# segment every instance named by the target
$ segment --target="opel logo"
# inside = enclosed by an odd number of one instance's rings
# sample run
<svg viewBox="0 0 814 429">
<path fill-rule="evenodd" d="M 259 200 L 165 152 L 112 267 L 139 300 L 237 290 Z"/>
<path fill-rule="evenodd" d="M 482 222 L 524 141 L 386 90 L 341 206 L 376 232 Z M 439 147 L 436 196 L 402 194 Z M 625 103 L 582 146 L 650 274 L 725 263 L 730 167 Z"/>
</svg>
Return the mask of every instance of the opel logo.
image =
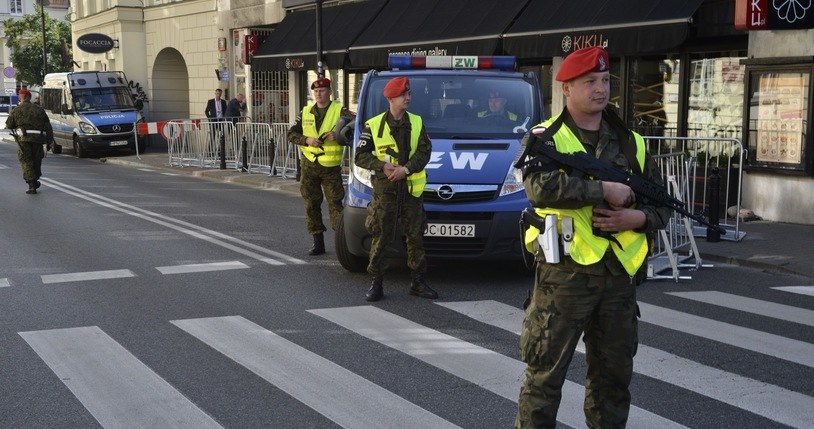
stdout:
<svg viewBox="0 0 814 429">
<path fill-rule="evenodd" d="M 442 200 L 449 200 L 454 196 L 455 192 L 451 185 L 442 185 L 436 190 L 438 197 Z"/>
<path fill-rule="evenodd" d="M 116 132 L 120 132 L 121 130 L 121 126 L 119 125 L 113 125 L 112 128 L 113 131 Z"/>
</svg>

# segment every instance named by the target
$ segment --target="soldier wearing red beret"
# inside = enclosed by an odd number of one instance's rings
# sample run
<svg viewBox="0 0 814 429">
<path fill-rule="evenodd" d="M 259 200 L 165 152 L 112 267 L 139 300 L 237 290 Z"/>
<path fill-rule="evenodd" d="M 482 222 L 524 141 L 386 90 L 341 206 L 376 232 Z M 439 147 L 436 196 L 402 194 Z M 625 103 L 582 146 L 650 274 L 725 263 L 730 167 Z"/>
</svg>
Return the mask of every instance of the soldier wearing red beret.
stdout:
<svg viewBox="0 0 814 429">
<path fill-rule="evenodd" d="M 307 230 L 313 237 L 313 246 L 308 250 L 309 255 L 320 255 L 325 253 L 324 234 L 327 229 L 323 222 L 321 206 L 324 197 L 327 201 L 332 229 L 336 230 L 343 207 L 344 189 L 341 173 L 341 164 L 344 148 L 337 140 L 335 129 L 341 118 L 349 118 L 355 116 L 339 103 L 331 100 L 331 81 L 324 77 L 319 77 L 310 85 L 315 103 L 304 105 L 287 135 L 289 141 L 300 146 L 302 154 L 300 162 L 300 188 L 305 204 Z"/>
<path fill-rule="evenodd" d="M 627 421 L 631 398 L 628 387 L 632 377 L 633 359 L 637 349 L 637 322 L 636 285 L 646 278 L 647 234 L 666 227 L 672 210 L 637 202 L 631 189 L 625 184 L 595 180 L 589 176 L 576 176 L 551 165 L 531 162 L 525 165 L 524 181 L 527 197 L 540 218 L 556 214 L 558 231 L 562 235 L 563 225 L 573 224 L 573 232 L 568 255 L 562 247 L 560 261 L 547 261 L 538 243 L 539 230 L 532 227 L 525 232 L 526 245 L 537 261 L 535 287 L 525 314 L 520 343 L 521 358 L 527 365 L 521 388 L 515 425 L 519 428 L 554 428 L 564 380 L 578 341 L 584 333 L 587 370 L 584 409 L 587 426 L 593 428 L 624 428 Z M 561 113 L 533 128 L 524 138 L 523 146 L 552 142 L 558 152 L 587 152 L 610 165 L 642 175 L 654 182 L 664 185 L 657 166 L 646 150 L 643 138 L 627 128 L 622 120 L 607 107 L 610 95 L 610 64 L 607 52 L 598 46 L 575 51 L 564 59 L 556 76 L 566 99 L 566 106 Z"/>
<path fill-rule="evenodd" d="M 396 77 L 387 82 L 382 92 L 389 104 L 388 110 L 366 121 L 356 150 L 355 165 L 376 172 L 372 179 L 373 199 L 368 208 L 366 227 L 373 237 L 369 257 L 368 272 L 374 277 L 366 297 L 366 301 L 379 301 L 383 296 L 383 277 L 387 268 L 385 250 L 393 238 L 398 220 L 406 239 L 407 263 L 412 272 L 410 294 L 424 298 L 435 299 L 439 295 L 426 283 L 425 276 L 427 268 L 423 243 L 423 235 L 426 218 L 423 205 L 422 195 L 427 179 L 425 168 L 430 159 L 432 146 L 421 117 L 408 112 L 411 100 L 410 83 L 406 77 Z"/>
</svg>

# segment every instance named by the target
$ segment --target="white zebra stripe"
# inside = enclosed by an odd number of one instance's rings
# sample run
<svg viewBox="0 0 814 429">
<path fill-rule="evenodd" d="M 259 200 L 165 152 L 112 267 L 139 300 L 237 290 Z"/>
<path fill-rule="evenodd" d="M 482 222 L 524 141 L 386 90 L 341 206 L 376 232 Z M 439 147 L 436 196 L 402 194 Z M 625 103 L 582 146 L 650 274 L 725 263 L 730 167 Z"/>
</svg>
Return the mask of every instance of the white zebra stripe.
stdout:
<svg viewBox="0 0 814 429">
<path fill-rule="evenodd" d="M 666 382 L 796 428 L 808 428 L 814 419 L 814 398 L 777 386 L 704 365 L 639 343 L 638 352 L 634 359 L 634 372 Z M 438 302 L 438 304 L 481 322 L 519 335 L 524 315 L 522 310 L 496 301 L 472 301 L 468 302 Z M 580 353 L 585 353 L 584 344 L 579 342 L 576 350 Z"/>
<path fill-rule="evenodd" d="M 697 292 L 667 292 L 667 294 L 696 301 L 773 318 L 811 326 L 814 326 L 814 311 L 792 306 L 775 303 L 716 291 L 699 291 Z"/>
<path fill-rule="evenodd" d="M 340 425 L 349 428 L 453 428 L 457 426 L 328 360 L 297 345 L 239 316 L 178 320 L 170 322 L 284 391 L 288 394 Z M 366 401 L 359 398 L 371 398 Z"/>
<path fill-rule="evenodd" d="M 772 287 L 772 289 L 788 292 L 806 295 L 814 296 L 814 286 L 787 286 L 785 287 Z"/>
<path fill-rule="evenodd" d="M 163 274 L 176 274 L 191 273 L 243 269 L 247 269 L 249 266 L 239 261 L 230 261 L 226 262 L 205 263 L 197 264 L 190 264 L 171 266 L 156 267 L 157 270 Z"/>
<path fill-rule="evenodd" d="M 525 363 L 415 323 L 401 317 L 372 306 L 308 310 L 310 312 L 363 336 L 409 355 L 515 402 L 518 400 L 522 375 L 525 369 Z M 566 380 L 557 420 L 574 428 L 585 428 L 583 409 L 584 390 L 581 385 Z M 627 427 L 648 429 L 663 428 L 682 428 L 684 426 L 632 405 Z"/>
<path fill-rule="evenodd" d="M 56 375 L 71 391 L 102 426 L 108 429 L 115 428 L 158 427 L 169 428 L 222 428 L 219 424 L 99 328 L 92 326 L 75 328 L 23 332 L 19 333 Z"/>
<path fill-rule="evenodd" d="M 47 275 L 42 275 L 41 278 L 44 284 L 82 281 L 99 280 L 135 277 L 135 274 L 131 271 L 127 269 L 122 269 L 118 270 L 113 270 L 86 272 L 67 273 Z"/>
</svg>

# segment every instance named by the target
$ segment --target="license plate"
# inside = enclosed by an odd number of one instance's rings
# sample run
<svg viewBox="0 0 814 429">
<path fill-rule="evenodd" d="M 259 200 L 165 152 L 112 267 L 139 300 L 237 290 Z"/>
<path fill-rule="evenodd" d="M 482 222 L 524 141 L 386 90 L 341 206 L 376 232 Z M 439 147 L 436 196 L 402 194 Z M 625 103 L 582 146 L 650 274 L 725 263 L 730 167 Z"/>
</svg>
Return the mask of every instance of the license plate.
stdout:
<svg viewBox="0 0 814 429">
<path fill-rule="evenodd" d="M 425 227 L 424 236 L 433 237 L 475 237 L 475 224 L 446 224 L 430 223 Z"/>
<path fill-rule="evenodd" d="M 128 141 L 111 141 L 110 144 L 110 146 L 124 146 L 128 144 Z"/>
</svg>

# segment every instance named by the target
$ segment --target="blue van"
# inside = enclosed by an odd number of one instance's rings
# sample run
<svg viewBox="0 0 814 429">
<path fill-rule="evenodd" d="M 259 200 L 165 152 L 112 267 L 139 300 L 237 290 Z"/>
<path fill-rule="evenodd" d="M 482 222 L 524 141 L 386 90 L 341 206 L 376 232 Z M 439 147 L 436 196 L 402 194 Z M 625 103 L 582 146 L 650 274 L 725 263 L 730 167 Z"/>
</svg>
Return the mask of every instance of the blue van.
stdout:
<svg viewBox="0 0 814 429">
<path fill-rule="evenodd" d="M 365 121 L 387 110 L 390 106 L 382 94 L 385 84 L 395 76 L 409 77 L 412 100 L 408 112 L 420 115 L 432 142 L 432 157 L 426 168 L 428 182 L 423 195 L 427 220 L 424 236 L 424 245 L 429 259 L 502 260 L 523 261 L 518 222 L 521 211 L 529 206 L 520 173 L 512 166 L 520 149 L 521 139 L 530 127 L 543 121 L 543 100 L 536 74 L 517 72 L 514 57 L 482 57 L 462 56 L 426 57 L 390 56 L 390 71 L 370 71 L 365 76 L 360 90 L 345 203 L 335 241 L 338 260 L 345 269 L 354 272 L 365 272 L 372 237 L 365 228 L 366 208 L 372 199 L 371 171 L 353 166 L 356 145 Z M 491 97 L 496 95 L 504 99 L 506 115 L 491 115 L 489 105 Z M 390 251 L 403 255 L 405 251 L 403 234 L 392 242 Z"/>
<path fill-rule="evenodd" d="M 146 140 L 142 137 L 137 139 L 134 130 L 135 124 L 143 121 L 140 111 L 143 106 L 139 100 L 134 103 L 125 74 L 119 71 L 87 71 L 83 72 L 51 73 L 46 75 L 42 86 L 41 105 L 46 111 L 50 119 L 56 144 L 53 149 L 54 153 L 61 153 L 63 146 L 71 147 L 78 158 L 86 157 L 90 151 L 99 150 L 122 149 L 136 150 L 137 143 L 139 153 L 146 149 Z"/>
</svg>

